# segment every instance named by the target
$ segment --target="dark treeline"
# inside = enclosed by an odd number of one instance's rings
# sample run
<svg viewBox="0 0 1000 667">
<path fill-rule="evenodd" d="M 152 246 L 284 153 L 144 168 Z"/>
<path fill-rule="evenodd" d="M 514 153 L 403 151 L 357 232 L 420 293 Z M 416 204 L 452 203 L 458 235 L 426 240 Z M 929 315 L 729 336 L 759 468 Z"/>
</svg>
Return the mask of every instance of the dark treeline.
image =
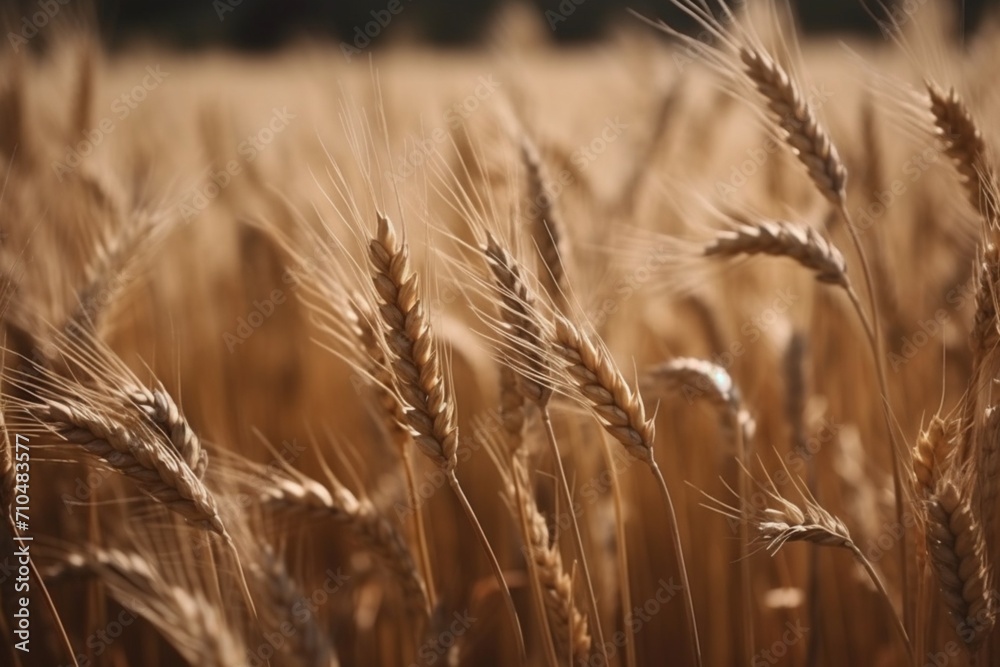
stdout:
<svg viewBox="0 0 1000 667">
<path fill-rule="evenodd" d="M 223 45 L 246 49 L 266 49 L 276 47 L 301 34 L 347 42 L 369 23 L 382 17 L 386 34 L 404 23 L 430 42 L 443 45 L 474 45 L 506 0 L 90 0 L 19 0 L 5 4 L 10 22 L 19 23 L 38 12 L 50 13 L 68 11 L 87 21 L 97 20 L 102 35 L 111 46 L 149 37 L 175 46 L 196 47 Z M 629 19 L 625 11 L 630 8 L 649 16 L 667 18 L 675 25 L 685 25 L 684 16 L 667 0 L 530 0 L 536 11 L 540 24 L 551 30 L 554 42 L 569 43 L 598 39 L 616 21 Z M 807 33 L 851 31 L 877 35 L 878 26 L 864 11 L 861 0 L 792 0 Z M 982 19 L 986 7 L 1000 5 L 1000 0 L 958 0 L 964 7 L 961 30 L 969 34 Z M 935 0 L 884 0 L 894 11 L 902 12 Z"/>
</svg>

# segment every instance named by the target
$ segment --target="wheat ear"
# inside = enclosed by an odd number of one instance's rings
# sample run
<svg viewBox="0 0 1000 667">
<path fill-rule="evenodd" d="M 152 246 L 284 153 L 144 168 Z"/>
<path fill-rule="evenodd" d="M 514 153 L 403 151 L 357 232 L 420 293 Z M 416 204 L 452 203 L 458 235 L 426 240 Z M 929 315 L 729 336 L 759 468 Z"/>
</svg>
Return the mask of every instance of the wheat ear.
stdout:
<svg viewBox="0 0 1000 667">
<path fill-rule="evenodd" d="M 755 427 L 753 419 L 743 406 L 738 389 L 726 369 L 711 362 L 694 358 L 677 358 L 649 370 L 646 375 L 649 383 L 655 386 L 681 392 L 690 403 L 695 397 L 707 400 L 719 411 L 725 428 L 733 434 L 737 453 L 743 467 L 749 466 L 748 448 Z M 741 594 L 746 626 L 744 634 L 746 656 L 751 659 L 756 654 L 753 639 L 754 602 L 750 566 L 748 524 L 744 508 L 740 528 L 740 544 Z M 741 505 L 749 496 L 747 475 L 739 475 L 738 488 Z"/>
<path fill-rule="evenodd" d="M 201 594 L 164 580 L 149 561 L 140 554 L 96 547 L 92 547 L 86 551 L 65 555 L 64 572 L 89 572 L 97 575 L 119 603 L 150 622 L 189 663 L 214 667 L 236 667 L 246 664 L 247 649 L 244 638 L 231 632 L 231 625 L 222 615 L 218 606 Z"/>
<path fill-rule="evenodd" d="M 817 281 L 850 289 L 846 261 L 838 249 L 814 229 L 782 221 L 761 221 L 754 224 L 738 224 L 734 229 L 720 233 L 702 250 L 706 257 L 731 258 L 743 255 L 764 255 L 786 257 L 815 273 Z"/>
<path fill-rule="evenodd" d="M 31 413 L 45 426 L 67 442 L 78 446 L 100 459 L 117 471 L 134 481 L 141 490 L 168 509 L 180 515 L 193 524 L 206 528 L 223 536 L 228 535 L 219 515 L 215 498 L 175 451 L 158 443 L 153 435 L 86 406 L 68 397 L 62 401 L 51 398 L 43 398 L 41 404 L 32 408 Z"/>
<path fill-rule="evenodd" d="M 577 609 L 573 597 L 572 579 L 565 570 L 563 560 L 556 545 L 552 544 L 547 522 L 537 506 L 532 491 L 527 464 L 524 455 L 510 456 L 509 470 L 500 469 L 505 482 L 504 497 L 512 512 L 520 519 L 525 543 L 524 552 L 535 581 L 540 587 L 542 610 L 556 652 L 557 664 L 583 664 L 589 658 L 592 643 L 586 615 Z"/>
<path fill-rule="evenodd" d="M 929 96 L 930 108 L 938 132 L 945 145 L 945 153 L 952 161 L 961 178 L 969 201 L 975 210 L 979 212 L 989 227 L 994 227 L 998 221 L 997 203 L 992 194 L 996 184 L 996 176 L 989 158 L 986 145 L 978 125 L 965 104 L 954 88 L 946 92 L 928 79 L 925 84 Z"/>
<path fill-rule="evenodd" d="M 894 622 L 895 626 L 912 662 L 914 657 L 913 648 L 902 620 L 896 611 L 882 579 L 870 561 L 853 541 L 845 523 L 817 503 L 813 497 L 795 479 L 790 480 L 794 487 L 802 496 L 804 503 L 800 506 L 776 493 L 773 481 L 768 478 L 769 487 L 758 485 L 767 497 L 774 502 L 774 506 L 765 508 L 750 504 L 745 508 L 745 512 L 709 497 L 713 504 L 710 508 L 738 521 L 745 515 L 757 532 L 757 539 L 770 554 L 775 555 L 787 542 L 808 542 L 821 546 L 847 549 L 862 566 L 879 592 Z"/>
<path fill-rule="evenodd" d="M 534 240 L 537 245 L 543 268 L 541 273 L 546 292 L 560 310 L 565 305 L 566 281 L 564 231 L 547 184 L 544 166 L 538 148 L 525 133 L 521 142 L 521 158 L 527 174 L 530 220 Z"/>
<path fill-rule="evenodd" d="M 847 173 L 835 147 L 796 84 L 782 67 L 767 54 L 758 50 L 745 46 L 740 49 L 739 56 L 744 66 L 746 74 L 763 97 L 777 124 L 786 134 L 786 141 L 800 161 L 805 166 L 812 181 L 823 196 L 834 205 L 839 205 L 844 198 Z"/>
<path fill-rule="evenodd" d="M 946 606 L 957 632 L 971 655 L 975 654 L 982 641 L 990 634 L 995 620 L 995 609 L 992 602 L 991 577 L 982 528 L 974 516 L 971 503 L 962 497 L 958 483 L 943 479 L 937 486 L 933 495 L 924 503 L 927 525 L 926 533 L 928 553 Z"/>
<path fill-rule="evenodd" d="M 374 315 L 364 311 L 363 299 L 359 296 L 349 301 L 358 338 L 370 359 L 368 371 L 372 374 L 375 394 L 384 416 L 387 428 L 399 452 L 406 478 L 408 501 L 413 510 L 413 529 L 416 536 L 421 571 L 426 585 L 427 598 L 430 610 L 436 606 L 436 596 L 432 565 L 427 540 L 422 507 L 418 499 L 412 456 L 409 446 L 411 439 L 409 431 L 405 426 L 406 418 L 402 404 L 392 390 L 394 381 L 385 352 L 378 342 L 376 333 L 372 325 Z"/>
<path fill-rule="evenodd" d="M 392 224 L 386 216 L 378 214 L 376 236 L 369 241 L 369 259 L 372 269 L 372 280 L 381 302 L 378 309 L 383 329 L 383 341 L 394 357 L 391 362 L 394 384 L 403 402 L 405 418 L 420 451 L 445 472 L 451 487 L 476 534 L 492 568 L 507 608 L 521 661 L 526 661 L 526 652 L 520 622 L 502 570 L 485 533 L 455 474 L 457 463 L 458 432 L 454 404 L 449 394 L 449 385 L 443 373 L 430 323 L 420 298 L 418 279 L 410 267 L 408 246 L 399 240 Z"/>
<path fill-rule="evenodd" d="M 638 394 L 633 392 L 603 345 L 598 345 L 564 317 L 555 315 L 555 351 L 565 362 L 565 371 L 599 422 L 631 455 L 647 464 L 657 480 L 671 519 L 671 534 L 681 575 L 687 612 L 691 626 L 692 651 L 697 665 L 703 664 L 692 594 L 680 538 L 679 527 L 673 502 L 661 470 L 653 457 L 654 422 L 646 419 L 644 406 Z"/>
<path fill-rule="evenodd" d="M 294 478 L 282 475 L 270 475 L 268 486 L 261 495 L 261 504 L 273 511 L 295 514 L 304 514 L 313 519 L 330 518 L 348 527 L 360 543 L 374 555 L 400 584 L 408 610 L 426 618 L 431 610 L 427 590 L 403 537 L 390 522 L 381 515 L 370 501 L 356 496 L 342 484 L 331 478 L 332 492 L 320 483 L 301 476 Z"/>
<path fill-rule="evenodd" d="M 297 603 L 304 598 L 301 588 L 288 571 L 281 557 L 269 545 L 264 544 L 254 572 L 259 588 L 263 590 L 273 616 L 272 621 L 274 630 L 290 626 L 294 630 L 280 649 L 295 659 L 300 667 L 337 667 L 339 662 L 324 629 L 320 627 L 315 614 L 309 614 L 305 619 L 293 612 Z"/>
<path fill-rule="evenodd" d="M 199 438 L 190 425 L 173 399 L 161 385 L 152 390 L 139 386 L 123 387 L 122 392 L 167 439 L 183 460 L 199 479 L 203 479 L 208 466 L 208 457 Z"/>
<path fill-rule="evenodd" d="M 957 440 L 957 433 L 954 432 L 958 422 L 934 416 L 927 429 L 919 433 L 913 455 L 913 467 L 918 497 L 927 499 L 932 495 L 938 483 L 949 472 L 950 458 Z"/>
<path fill-rule="evenodd" d="M 535 297 L 523 278 L 519 265 L 488 231 L 487 242 L 483 250 L 495 281 L 496 292 L 501 306 L 501 319 L 509 330 L 508 339 L 515 345 L 516 366 L 521 370 L 517 374 L 517 386 L 524 398 L 534 403 L 540 411 L 552 457 L 555 465 L 563 502 L 571 508 L 574 504 L 548 407 L 552 392 L 548 371 L 542 357 L 543 350 L 541 325 L 536 318 Z M 580 560 L 592 614 L 595 620 L 594 628 L 602 654 L 607 650 L 599 620 L 599 612 L 586 550 L 575 512 L 571 514 L 571 526 L 578 556 Z"/>
<path fill-rule="evenodd" d="M 421 452 L 446 471 L 453 471 L 457 464 L 458 429 L 454 413 L 454 404 L 450 398 L 429 321 L 420 298 L 417 275 L 411 271 L 408 245 L 399 241 L 393 226 L 387 217 L 379 215 L 376 236 L 369 242 L 369 258 L 373 270 L 372 279 L 381 302 L 378 311 L 384 327 L 383 338 L 393 356 L 391 366 L 396 387 L 404 403 L 404 417 Z"/>
</svg>

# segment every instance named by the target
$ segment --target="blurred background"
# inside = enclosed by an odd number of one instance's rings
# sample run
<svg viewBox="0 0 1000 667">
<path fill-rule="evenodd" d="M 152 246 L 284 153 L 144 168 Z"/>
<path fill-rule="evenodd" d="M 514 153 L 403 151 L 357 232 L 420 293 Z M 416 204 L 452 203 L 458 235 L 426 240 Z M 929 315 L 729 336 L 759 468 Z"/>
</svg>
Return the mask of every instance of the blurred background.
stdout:
<svg viewBox="0 0 1000 667">
<path fill-rule="evenodd" d="M 351 41 L 357 29 L 373 19 L 373 12 L 383 12 L 393 2 L 404 8 L 398 20 L 385 27 L 385 36 L 404 32 L 415 39 L 445 46 L 473 46 L 501 10 L 512 0 L 264 0 L 92 0 L 86 3 L 76 0 L 18 0 L 0 3 L 17 19 L 50 5 L 65 5 L 97 17 L 101 33 L 111 48 L 120 48 L 134 41 L 155 41 L 175 47 L 196 48 L 223 46 L 248 50 L 269 50 L 302 36 Z M 516 0 L 530 9 L 554 42 L 571 44 L 598 39 L 619 21 L 628 20 L 628 8 L 649 16 L 669 18 L 674 25 L 683 24 L 683 17 L 669 0 Z M 792 0 L 807 33 L 852 31 L 875 34 L 879 31 L 859 0 Z M 963 16 L 961 29 L 968 34 L 978 28 L 987 7 L 1000 4 L 1000 0 L 958 0 Z M 923 4 L 926 0 L 884 0 L 884 4 L 900 12 Z M 879 2 L 869 0 L 868 5 L 877 6 Z"/>
</svg>

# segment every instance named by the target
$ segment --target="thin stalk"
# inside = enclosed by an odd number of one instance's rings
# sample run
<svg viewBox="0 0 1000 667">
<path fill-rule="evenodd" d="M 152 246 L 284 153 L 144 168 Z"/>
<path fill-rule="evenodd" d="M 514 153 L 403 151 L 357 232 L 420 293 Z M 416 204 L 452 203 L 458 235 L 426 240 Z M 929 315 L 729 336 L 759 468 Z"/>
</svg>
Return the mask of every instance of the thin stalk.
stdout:
<svg viewBox="0 0 1000 667">
<path fill-rule="evenodd" d="M 406 475 L 408 498 L 410 505 L 413 509 L 413 527 L 416 535 L 421 573 L 424 579 L 431 615 L 436 608 L 436 593 L 431 560 L 429 554 L 422 508 L 417 495 L 413 467 L 413 459 L 406 442 L 401 448 L 404 468 Z"/>
<path fill-rule="evenodd" d="M 51 613 L 57 629 L 60 638 L 70 655 L 70 659 L 75 667 L 79 667 L 76 656 L 61 619 L 40 572 L 38 570 L 33 558 L 29 558 L 29 567 L 36 580 L 39 584 L 46 604 Z"/>
<path fill-rule="evenodd" d="M 487 537 L 453 470 L 447 470 L 448 482 L 459 501 L 470 523 L 473 527 L 483 549 L 486 554 L 499 586 L 512 623 L 512 628 L 517 646 L 520 663 L 524 665 L 527 661 L 525 645 L 518 615 L 502 570 L 490 545 Z"/>
<path fill-rule="evenodd" d="M 749 497 L 748 488 L 748 475 L 740 474 L 738 480 L 738 490 L 740 497 L 741 516 L 740 527 L 740 548 L 742 589 L 741 593 L 744 615 L 744 645 L 747 663 L 752 663 L 755 652 L 754 638 L 754 616 L 749 551 L 749 522 L 747 501 Z M 745 470 L 749 464 L 746 449 L 746 441 L 743 424 L 739 423 L 735 425 L 737 449 L 742 460 L 742 465 Z"/>
<path fill-rule="evenodd" d="M 649 465 L 658 482 L 670 515 L 671 527 L 671 535 L 678 562 L 686 606 L 692 629 L 692 641 L 697 667 L 703 667 L 703 661 L 693 602 L 693 598 L 680 539 L 679 526 L 673 502 L 664 478 L 658 464 L 650 458 Z"/>
<path fill-rule="evenodd" d="M 857 546 L 850 542 L 850 549 L 865 569 L 871 580 L 875 585 L 890 611 L 893 619 L 895 627 L 906 648 L 910 663 L 914 662 L 914 652 L 902 620 L 896 610 L 881 578 L 872 565 Z"/>
<path fill-rule="evenodd" d="M 635 637 L 630 623 L 625 622 L 624 617 L 632 610 L 632 604 L 628 566 L 627 533 L 625 523 L 624 505 L 617 473 L 614 469 L 614 463 L 606 439 L 602 437 L 602 442 L 606 463 L 611 472 L 611 486 L 616 516 L 616 527 L 618 547 L 617 561 L 620 593 L 623 616 L 623 631 L 626 639 L 625 654 L 627 667 L 636 667 L 636 656 Z"/>
<path fill-rule="evenodd" d="M 541 413 L 552 455 L 555 461 L 561 490 L 571 521 L 575 543 L 584 575 L 593 620 L 592 625 L 604 659 L 604 664 L 608 664 L 607 648 L 605 644 L 600 619 L 599 613 L 585 550 L 577 519 L 573 510 L 573 501 L 562 462 L 548 407 L 541 407 Z"/>
<path fill-rule="evenodd" d="M 223 536 L 225 545 L 230 550 L 235 561 L 242 594 L 247 604 L 253 619 L 258 626 L 261 623 L 251 594 L 242 563 L 240 559 L 238 550 L 234 542 L 230 536 L 227 534 Z"/>
<path fill-rule="evenodd" d="M 852 288 L 848 288 L 848 294 L 864 325 L 873 352 L 878 381 L 883 398 L 883 415 L 888 433 L 892 459 L 893 481 L 895 500 L 896 523 L 905 531 L 900 456 L 890 417 L 890 396 L 883 363 L 881 333 L 873 277 L 867 257 L 850 214 L 847 209 L 845 200 L 841 197 L 839 207 L 839 211 L 843 218 L 853 245 L 859 257 L 864 277 L 871 310 L 871 322 L 866 318 L 857 295 Z M 910 579 L 910 569 L 907 557 L 907 537 L 905 533 L 900 542 L 900 572 L 902 577 L 901 600 L 907 628 L 912 625 L 909 585 Z"/>
</svg>

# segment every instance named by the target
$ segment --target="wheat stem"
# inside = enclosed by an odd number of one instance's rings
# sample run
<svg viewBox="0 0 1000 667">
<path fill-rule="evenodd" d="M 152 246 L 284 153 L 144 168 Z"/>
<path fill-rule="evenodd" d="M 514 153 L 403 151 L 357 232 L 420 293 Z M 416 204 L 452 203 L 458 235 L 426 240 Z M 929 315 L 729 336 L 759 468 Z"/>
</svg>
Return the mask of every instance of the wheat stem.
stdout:
<svg viewBox="0 0 1000 667">
<path fill-rule="evenodd" d="M 673 502 L 667 485 L 661 470 L 656 462 L 650 458 L 648 464 L 657 480 L 662 495 L 668 510 L 671 527 L 670 531 L 674 549 L 677 556 L 687 612 L 691 622 L 692 630 L 691 638 L 696 664 L 701 667 L 703 663 L 698 630 L 693 601 L 693 597 L 681 543 L 678 521 Z"/>
<path fill-rule="evenodd" d="M 542 421 L 544 425 L 551 454 L 555 462 L 563 498 L 571 518 L 571 522 L 576 549 L 579 555 L 585 582 L 587 588 L 588 600 L 593 618 L 592 625 L 604 659 L 604 664 L 608 664 L 607 648 L 604 639 L 596 597 L 594 590 L 586 555 L 587 551 L 584 545 L 575 512 L 572 495 L 568 483 L 548 407 L 544 406 L 541 410 Z"/>
<path fill-rule="evenodd" d="M 475 532 L 482 548 L 486 554 L 495 577 L 500 587 L 502 596 L 512 623 L 520 661 L 523 665 L 527 660 L 527 655 L 518 615 L 508 586 L 502 570 L 486 535 L 453 470 L 447 470 L 446 474 L 450 485 Z"/>
</svg>

